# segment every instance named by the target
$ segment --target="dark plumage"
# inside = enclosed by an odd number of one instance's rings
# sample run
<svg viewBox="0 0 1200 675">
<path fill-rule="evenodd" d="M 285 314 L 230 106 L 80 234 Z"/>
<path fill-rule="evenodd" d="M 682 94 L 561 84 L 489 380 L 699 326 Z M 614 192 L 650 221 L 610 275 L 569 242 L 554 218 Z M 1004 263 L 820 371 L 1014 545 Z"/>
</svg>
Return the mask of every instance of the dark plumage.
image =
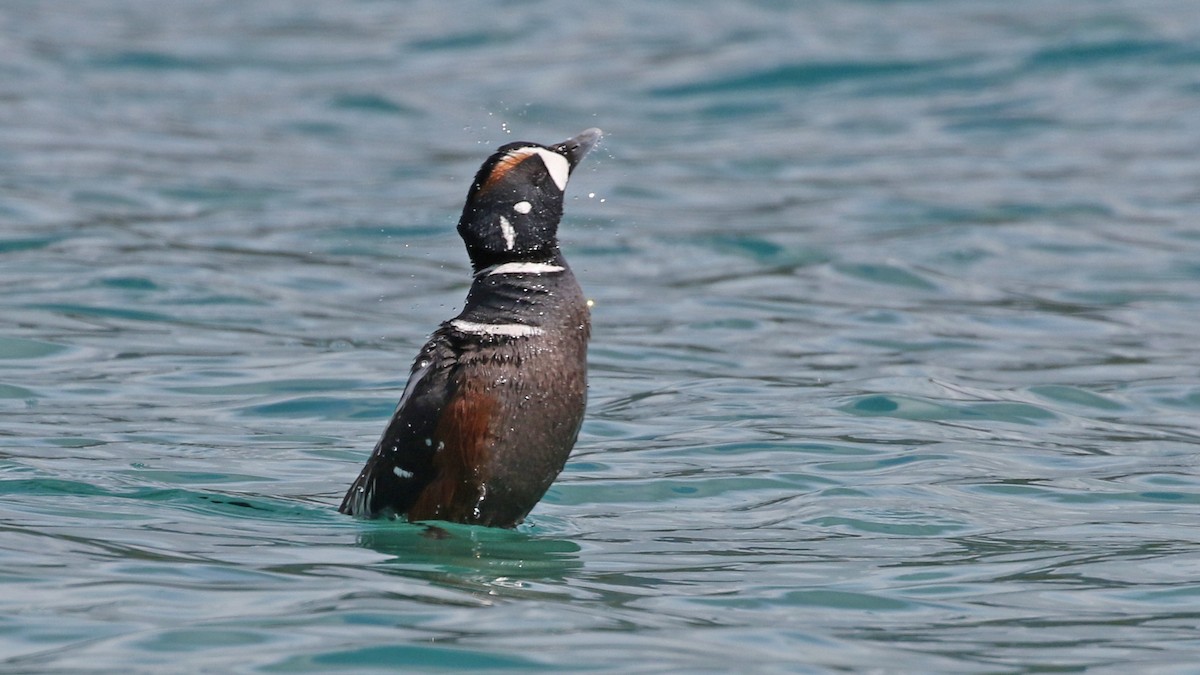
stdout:
<svg viewBox="0 0 1200 675">
<path fill-rule="evenodd" d="M 458 227 L 476 273 L 461 314 L 435 330 L 414 363 L 407 386 L 391 420 L 360 475 L 349 488 L 339 511 L 361 517 L 407 517 L 409 521 L 439 520 L 513 528 L 529 513 L 564 466 L 578 435 L 586 402 L 586 351 L 590 328 L 588 304 L 559 249 L 557 234 L 567 179 L 577 164 L 600 137 L 599 129 L 591 129 L 556 146 L 517 142 L 503 146 L 483 164 L 470 188 Z"/>
</svg>

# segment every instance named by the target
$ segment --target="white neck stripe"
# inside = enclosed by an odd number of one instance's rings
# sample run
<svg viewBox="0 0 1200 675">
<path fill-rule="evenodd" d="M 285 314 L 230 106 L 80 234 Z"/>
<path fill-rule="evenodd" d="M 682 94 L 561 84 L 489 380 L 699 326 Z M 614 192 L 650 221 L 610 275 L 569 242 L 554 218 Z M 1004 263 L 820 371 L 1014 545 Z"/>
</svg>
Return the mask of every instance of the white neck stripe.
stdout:
<svg viewBox="0 0 1200 675">
<path fill-rule="evenodd" d="M 496 265 L 485 269 L 481 271 L 480 275 L 487 276 L 502 274 L 535 274 L 554 273 L 564 271 L 564 267 L 548 263 L 513 262 Z"/>
<path fill-rule="evenodd" d="M 499 216 L 499 224 L 502 235 L 505 241 L 507 250 L 513 250 L 515 243 L 515 231 L 512 225 L 504 216 Z"/>
<path fill-rule="evenodd" d="M 451 326 L 463 333 L 492 336 L 513 337 L 525 337 L 541 335 L 544 331 L 539 327 L 520 324 L 489 324 L 472 322 L 460 319 L 450 321 Z"/>
</svg>

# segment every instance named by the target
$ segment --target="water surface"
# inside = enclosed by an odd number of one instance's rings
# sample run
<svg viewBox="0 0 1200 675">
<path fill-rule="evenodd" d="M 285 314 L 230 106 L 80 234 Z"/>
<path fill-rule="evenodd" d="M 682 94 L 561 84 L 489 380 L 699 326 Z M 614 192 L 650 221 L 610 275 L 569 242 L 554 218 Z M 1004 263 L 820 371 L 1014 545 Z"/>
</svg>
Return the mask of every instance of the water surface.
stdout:
<svg viewBox="0 0 1200 675">
<path fill-rule="evenodd" d="M 154 670 L 287 672 L 486 669 L 625 672 L 1038 671 L 1187 672 L 1200 658 L 1200 427 L 1200 163 L 1200 6 L 1183 0 L 1082 2 L 898 1 L 582 3 L 272 2 L 76 2 L 70 7 L 16 0 L 0 10 L 0 665 L 15 672 Z M 589 414 L 572 462 L 545 500 L 517 532 L 451 527 L 451 538 L 429 539 L 418 526 L 348 520 L 334 509 L 385 424 L 424 336 L 459 309 L 470 270 L 453 228 L 471 176 L 493 147 L 514 140 L 557 141 L 593 125 L 607 130 L 605 143 L 573 178 L 562 243 L 595 307 Z"/>
</svg>

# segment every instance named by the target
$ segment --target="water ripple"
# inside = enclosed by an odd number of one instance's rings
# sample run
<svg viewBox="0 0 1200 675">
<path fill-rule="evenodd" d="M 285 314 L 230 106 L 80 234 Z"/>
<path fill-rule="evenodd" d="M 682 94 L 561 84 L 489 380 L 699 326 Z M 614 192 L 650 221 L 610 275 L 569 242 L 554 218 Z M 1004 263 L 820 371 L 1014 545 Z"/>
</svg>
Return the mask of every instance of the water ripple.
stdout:
<svg viewBox="0 0 1200 675">
<path fill-rule="evenodd" d="M 0 7 L 0 304 L 0 665 L 23 672 L 118 670 L 275 671 L 510 669 L 632 672 L 1024 672 L 1034 670 L 1185 671 L 1195 667 L 1200 500 L 1197 228 L 1197 6 L 1192 2 L 1014 3 L 510 3 L 495 11 L 436 3 L 75 2 L 67 13 L 22 0 Z M 413 355 L 436 325 L 457 311 L 471 273 L 453 226 L 479 158 L 504 141 L 557 139 L 592 124 L 606 129 L 605 142 L 573 176 L 561 244 L 594 304 L 589 412 L 575 454 L 546 498 L 516 532 L 349 520 L 334 509 L 394 407 Z"/>
</svg>

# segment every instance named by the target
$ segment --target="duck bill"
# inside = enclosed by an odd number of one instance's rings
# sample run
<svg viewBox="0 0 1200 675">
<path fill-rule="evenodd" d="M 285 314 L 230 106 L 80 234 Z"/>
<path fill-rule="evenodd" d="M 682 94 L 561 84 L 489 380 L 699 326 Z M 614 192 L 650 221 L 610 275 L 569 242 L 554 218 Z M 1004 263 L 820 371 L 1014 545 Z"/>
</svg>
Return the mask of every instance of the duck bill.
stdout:
<svg viewBox="0 0 1200 675">
<path fill-rule="evenodd" d="M 576 136 L 554 146 L 551 149 L 567 158 L 572 170 L 597 143 L 602 136 L 602 131 L 597 128 L 590 128 Z"/>
</svg>

